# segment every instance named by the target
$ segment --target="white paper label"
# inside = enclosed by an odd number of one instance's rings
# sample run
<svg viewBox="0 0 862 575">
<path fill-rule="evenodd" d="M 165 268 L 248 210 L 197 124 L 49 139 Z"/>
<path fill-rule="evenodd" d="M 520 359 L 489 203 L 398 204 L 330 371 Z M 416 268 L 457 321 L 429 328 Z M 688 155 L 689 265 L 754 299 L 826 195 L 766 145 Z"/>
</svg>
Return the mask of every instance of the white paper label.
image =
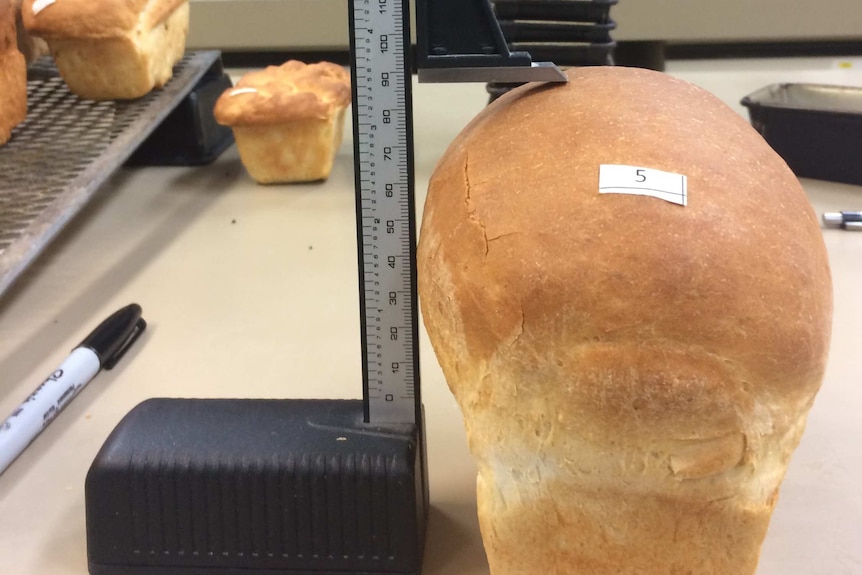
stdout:
<svg viewBox="0 0 862 575">
<path fill-rule="evenodd" d="M 687 206 L 687 176 L 654 169 L 635 166 L 602 164 L 599 173 L 599 193 L 603 194 L 612 193 L 650 196 L 683 206 Z"/>
<path fill-rule="evenodd" d="M 230 94 L 231 97 L 247 93 L 257 93 L 258 91 L 257 89 L 249 87 L 244 87 L 246 88 L 238 88 L 233 90 Z"/>
<path fill-rule="evenodd" d="M 39 14 L 42 10 L 55 3 L 56 0 L 35 0 L 32 5 L 32 10 L 34 16 Z"/>
</svg>

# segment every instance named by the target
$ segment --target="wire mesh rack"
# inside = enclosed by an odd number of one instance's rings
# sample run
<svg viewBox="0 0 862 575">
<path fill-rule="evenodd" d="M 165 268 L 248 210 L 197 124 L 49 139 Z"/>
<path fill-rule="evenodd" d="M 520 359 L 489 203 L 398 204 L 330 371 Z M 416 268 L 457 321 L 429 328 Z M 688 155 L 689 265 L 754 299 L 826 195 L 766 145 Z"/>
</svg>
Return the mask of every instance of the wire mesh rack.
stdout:
<svg viewBox="0 0 862 575">
<path fill-rule="evenodd" d="M 28 69 L 28 114 L 26 120 L 15 129 L 9 142 L 0 149 L 0 297 L 49 244 L 72 218 L 81 211 L 96 191 L 132 154 L 218 60 L 220 55 L 217 51 L 188 52 L 175 68 L 173 77 L 163 89 L 154 91 L 142 98 L 127 102 L 107 101 L 99 102 L 80 99 L 69 91 L 49 58 L 42 59 Z"/>
</svg>

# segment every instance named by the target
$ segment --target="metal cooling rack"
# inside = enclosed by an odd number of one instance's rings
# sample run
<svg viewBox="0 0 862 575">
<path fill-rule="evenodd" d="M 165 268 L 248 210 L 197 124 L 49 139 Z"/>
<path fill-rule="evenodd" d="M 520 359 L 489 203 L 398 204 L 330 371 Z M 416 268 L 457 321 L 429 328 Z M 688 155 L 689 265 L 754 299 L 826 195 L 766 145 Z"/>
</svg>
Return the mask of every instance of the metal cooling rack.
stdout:
<svg viewBox="0 0 862 575">
<path fill-rule="evenodd" d="M 69 91 L 49 57 L 37 62 L 28 71 L 28 118 L 15 129 L 9 142 L 0 148 L 0 296 L 85 205 L 102 183 L 131 156 L 133 152 L 190 91 L 219 57 L 219 51 L 189 52 L 175 67 L 173 77 L 163 89 L 154 91 L 139 100 L 123 102 L 100 102 L 81 100 Z"/>
</svg>

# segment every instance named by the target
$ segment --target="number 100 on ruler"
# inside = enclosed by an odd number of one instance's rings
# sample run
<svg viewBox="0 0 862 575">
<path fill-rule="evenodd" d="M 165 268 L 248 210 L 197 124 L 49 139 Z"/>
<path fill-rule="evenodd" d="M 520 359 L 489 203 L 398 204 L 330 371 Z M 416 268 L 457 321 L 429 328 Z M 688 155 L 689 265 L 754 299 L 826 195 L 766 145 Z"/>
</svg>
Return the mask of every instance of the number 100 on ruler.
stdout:
<svg viewBox="0 0 862 575">
<path fill-rule="evenodd" d="M 416 301 L 415 240 L 411 82 L 408 53 L 410 23 L 409 2 L 400 0 L 350 0 L 354 136 L 354 164 L 357 193 L 357 218 L 363 363 L 363 385 L 366 421 L 374 423 L 417 423 L 419 410 L 418 317 Z"/>
</svg>

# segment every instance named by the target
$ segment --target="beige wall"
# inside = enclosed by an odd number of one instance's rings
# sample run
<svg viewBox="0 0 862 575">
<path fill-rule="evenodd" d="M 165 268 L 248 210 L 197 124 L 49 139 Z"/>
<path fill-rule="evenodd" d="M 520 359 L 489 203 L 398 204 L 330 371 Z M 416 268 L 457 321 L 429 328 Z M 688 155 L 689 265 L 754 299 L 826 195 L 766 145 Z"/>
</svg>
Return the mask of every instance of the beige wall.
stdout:
<svg viewBox="0 0 862 575">
<path fill-rule="evenodd" d="M 619 24 L 613 38 L 621 40 L 711 41 L 715 40 L 862 39 L 862 0 L 621 0 L 612 10 L 612 16 Z M 192 16 L 189 44 L 191 48 L 218 48 L 227 50 L 264 49 L 344 49 L 347 45 L 347 0 L 191 0 Z"/>
</svg>

